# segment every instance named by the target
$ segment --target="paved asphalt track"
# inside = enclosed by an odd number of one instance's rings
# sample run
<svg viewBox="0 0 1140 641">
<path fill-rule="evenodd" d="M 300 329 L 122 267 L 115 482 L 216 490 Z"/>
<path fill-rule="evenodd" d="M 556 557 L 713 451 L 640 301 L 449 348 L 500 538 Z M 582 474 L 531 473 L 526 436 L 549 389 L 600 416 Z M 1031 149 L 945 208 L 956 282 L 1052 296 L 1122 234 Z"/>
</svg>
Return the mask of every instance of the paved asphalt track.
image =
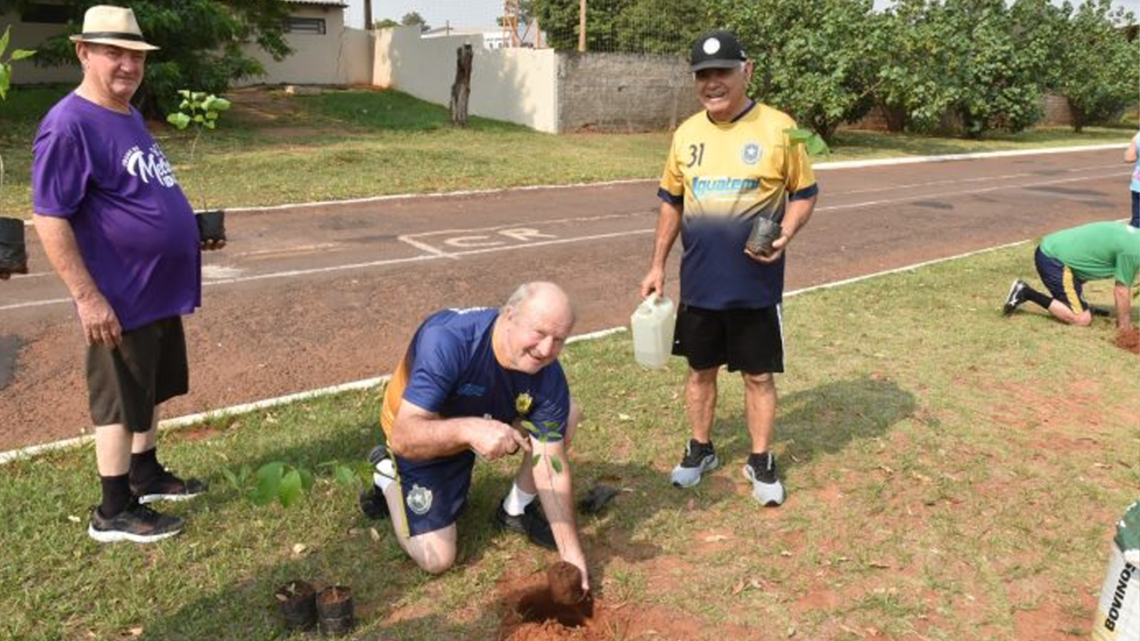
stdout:
<svg viewBox="0 0 1140 641">
<path fill-rule="evenodd" d="M 228 248 L 205 256 L 204 308 L 186 320 L 191 362 L 192 393 L 163 406 L 166 418 L 380 375 L 392 370 L 422 316 L 444 306 L 499 305 L 518 282 L 538 278 L 562 283 L 579 306 L 578 334 L 623 325 L 638 301 L 636 289 L 649 262 L 657 207 L 655 180 L 612 184 L 393 199 L 234 212 L 227 218 Z M 801 288 L 1026 239 L 1085 222 L 1128 217 L 1128 170 L 1117 147 L 1090 151 L 819 170 L 820 201 L 810 225 L 792 243 L 787 270 L 788 289 Z M 88 427 L 80 329 L 64 286 L 51 271 L 34 234 L 29 232 L 31 275 L 0 283 L 0 451 L 75 436 Z M 670 258 L 669 292 L 675 295 L 680 243 Z M 1008 283 L 994 283 L 996 309 Z"/>
</svg>

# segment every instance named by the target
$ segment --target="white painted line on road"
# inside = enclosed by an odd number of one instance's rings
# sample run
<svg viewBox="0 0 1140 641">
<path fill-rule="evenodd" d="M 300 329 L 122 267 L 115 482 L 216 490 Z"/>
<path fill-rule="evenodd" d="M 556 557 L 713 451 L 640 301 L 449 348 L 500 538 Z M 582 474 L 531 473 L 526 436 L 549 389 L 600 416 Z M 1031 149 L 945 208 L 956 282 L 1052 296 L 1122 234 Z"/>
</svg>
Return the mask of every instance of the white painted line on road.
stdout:
<svg viewBox="0 0 1140 641">
<path fill-rule="evenodd" d="M 1116 149 L 1124 149 L 1130 144 L 1126 142 L 1072 147 L 968 153 L 926 156 L 875 159 L 860 161 L 841 161 L 813 164 L 813 170 L 828 170 L 872 167 L 922 163 L 941 162 L 1035 155 L 1042 155 Z"/>
<path fill-rule="evenodd" d="M 657 178 L 615 180 L 589 183 L 541 185 L 419 194 L 400 194 L 338 200 L 292 203 L 270 206 L 232 207 L 226 209 L 230 212 L 263 211 L 277 211 L 316 206 L 361 204 L 422 198 L 440 198 L 487 195 L 504 193 L 589 187 L 601 187 L 642 183 L 657 183 Z M 1086 146 L 969 153 L 928 156 L 922 156 L 814 163 L 812 168 L 817 171 L 909 164 L 966 160 L 1033 155 L 1041 155 L 1127 148 L 1127 142 Z"/>
<path fill-rule="evenodd" d="M 422 251 L 442 257 L 452 258 L 458 261 L 458 257 L 450 254 L 431 245 L 414 240 L 413 237 L 419 234 L 414 234 L 412 235 L 401 235 L 397 237 L 397 240 L 408 244 Z"/>
<path fill-rule="evenodd" d="M 1130 175 L 1131 171 L 1122 171 L 1115 173 L 1092 177 L 1079 177 L 1014 185 L 1002 185 L 984 188 L 975 188 L 931 194 L 910 195 L 903 198 L 896 198 L 837 205 L 815 207 L 815 211 L 824 211 L 859 208 L 904 202 L 942 198 L 950 196 L 969 195 L 997 191 L 1022 189 L 1075 182 L 1087 181 L 1092 179 L 1118 177 Z"/>
<path fill-rule="evenodd" d="M 878 187 L 863 189 L 849 190 L 842 192 L 843 195 L 852 194 L 858 194 L 926 187 L 949 184 L 958 184 L 976 182 L 990 182 L 1000 180 L 1040 176 L 1041 173 L 1026 173 L 1012 174 L 997 176 L 989 176 L 959 179 L 950 179 L 917 183 L 909 183 L 905 184 L 899 183 L 884 187 Z M 1120 163 L 1116 163 L 1109 165 L 1103 165 L 1061 170 L 1062 173 L 1075 173 L 1087 171 L 1100 171 L 1106 169 L 1120 169 Z"/>
<path fill-rule="evenodd" d="M 320 397 L 346 391 L 372 388 L 390 379 L 390 375 L 377 377 L 288 395 L 220 409 L 209 412 L 195 414 L 164 420 L 159 423 L 160 431 L 194 424 L 206 420 L 263 409 L 297 401 Z M 1026 244 L 1029 239 L 917 263 L 861 276 L 785 292 L 784 296 L 788 298 L 819 290 L 843 286 L 880 277 L 993 252 Z M 43 452 L 80 446 L 93 440 L 93 435 L 63 440 L 0 453 L 0 465 L 19 459 L 33 456 Z M 625 326 L 611 328 L 571 337 L 566 343 L 595 339 L 627 331 Z"/>
<path fill-rule="evenodd" d="M 292 203 L 270 206 L 232 207 L 225 210 L 229 212 L 260 211 L 276 211 L 315 206 L 362 204 L 423 198 L 441 198 L 488 195 L 511 192 L 519 192 L 555 189 L 567 189 L 583 187 L 601 187 L 653 181 L 657 179 L 623 179 L 589 183 L 576 183 L 557 185 L 544 185 L 522 186 L 476 190 L 462 190 L 449 192 L 415 193 L 398 194 L 338 200 Z"/>
</svg>

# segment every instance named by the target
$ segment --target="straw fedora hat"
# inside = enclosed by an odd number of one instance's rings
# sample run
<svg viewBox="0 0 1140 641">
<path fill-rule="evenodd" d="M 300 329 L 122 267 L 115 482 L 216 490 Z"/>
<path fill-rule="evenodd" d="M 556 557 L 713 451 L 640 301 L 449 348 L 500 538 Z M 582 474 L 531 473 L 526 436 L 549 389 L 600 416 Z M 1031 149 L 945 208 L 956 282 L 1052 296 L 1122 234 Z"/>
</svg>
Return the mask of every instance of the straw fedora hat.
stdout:
<svg viewBox="0 0 1140 641">
<path fill-rule="evenodd" d="M 70 37 L 71 42 L 79 42 L 110 45 L 126 49 L 145 51 L 156 50 L 160 48 L 145 42 L 133 12 L 130 8 L 105 5 L 95 5 L 86 11 L 83 24 L 82 33 Z"/>
</svg>

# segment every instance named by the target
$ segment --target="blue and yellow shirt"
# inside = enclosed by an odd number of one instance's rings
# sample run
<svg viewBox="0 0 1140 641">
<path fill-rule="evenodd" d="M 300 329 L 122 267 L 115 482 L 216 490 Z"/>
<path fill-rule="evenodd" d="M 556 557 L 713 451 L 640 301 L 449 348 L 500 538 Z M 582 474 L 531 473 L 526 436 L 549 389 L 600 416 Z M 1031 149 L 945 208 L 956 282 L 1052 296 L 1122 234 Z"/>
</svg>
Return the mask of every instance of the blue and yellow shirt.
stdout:
<svg viewBox="0 0 1140 641">
<path fill-rule="evenodd" d="M 787 201 L 813 197 L 819 190 L 804 145 L 790 146 L 785 130 L 796 126 L 791 116 L 755 101 L 745 112 L 729 123 L 715 123 L 703 110 L 688 119 L 675 132 L 658 191 L 660 198 L 682 207 L 681 302 L 706 309 L 761 308 L 777 305 L 782 299 L 784 276 L 784 258 L 769 266 L 755 262 L 744 253 L 745 244 L 755 218 L 761 215 L 781 220 Z"/>
<path fill-rule="evenodd" d="M 417 330 L 405 355 L 386 388 L 381 416 L 381 424 L 386 436 L 390 435 L 401 402 L 405 400 L 444 417 L 487 416 L 508 424 L 523 416 L 539 425 L 556 423 L 558 432 L 564 436 L 569 411 L 570 393 L 561 365 L 556 361 L 533 375 L 504 367 L 494 351 L 492 336 L 499 310 L 494 308 L 444 309 L 428 317 Z"/>
</svg>

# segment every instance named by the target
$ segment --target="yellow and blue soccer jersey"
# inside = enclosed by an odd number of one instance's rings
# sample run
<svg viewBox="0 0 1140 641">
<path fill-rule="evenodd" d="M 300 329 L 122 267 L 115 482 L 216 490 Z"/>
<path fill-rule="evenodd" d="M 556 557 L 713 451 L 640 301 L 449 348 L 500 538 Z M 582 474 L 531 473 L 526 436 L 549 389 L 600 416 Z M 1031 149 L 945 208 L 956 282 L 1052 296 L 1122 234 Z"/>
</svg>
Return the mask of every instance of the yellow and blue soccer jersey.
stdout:
<svg viewBox="0 0 1140 641">
<path fill-rule="evenodd" d="M 500 310 L 493 308 L 443 310 L 430 316 L 422 323 L 386 389 L 380 422 L 386 436 L 390 436 L 395 417 L 403 399 L 445 418 L 466 416 L 489 417 L 507 424 L 524 415 L 537 425 L 557 424 L 559 433 L 564 433 L 569 411 L 569 390 L 563 370 L 557 360 L 533 375 L 503 367 L 494 351 L 492 337 L 494 324 Z"/>
<path fill-rule="evenodd" d="M 706 309 L 761 308 L 778 304 L 783 297 L 784 259 L 770 265 L 759 264 L 743 252 L 754 219 L 761 215 L 781 221 L 787 201 L 813 197 L 819 190 L 804 145 L 790 145 L 785 131 L 796 123 L 785 113 L 756 102 L 730 123 L 714 123 L 703 110 L 688 119 L 675 132 L 658 193 L 662 199 L 682 207 L 681 302 Z"/>
</svg>

